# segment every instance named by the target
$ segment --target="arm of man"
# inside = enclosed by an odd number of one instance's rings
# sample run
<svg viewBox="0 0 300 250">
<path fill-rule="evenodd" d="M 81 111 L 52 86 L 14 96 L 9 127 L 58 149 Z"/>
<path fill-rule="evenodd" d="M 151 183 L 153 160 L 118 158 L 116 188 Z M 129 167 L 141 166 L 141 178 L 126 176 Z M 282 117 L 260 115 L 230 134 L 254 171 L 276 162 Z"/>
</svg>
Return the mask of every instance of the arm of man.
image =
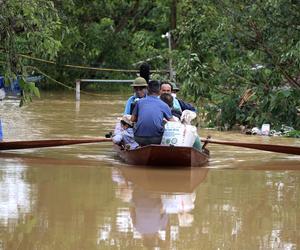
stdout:
<svg viewBox="0 0 300 250">
<path fill-rule="evenodd" d="M 137 120 L 137 116 L 133 115 L 132 114 L 131 119 L 132 122 L 136 122 Z"/>
<path fill-rule="evenodd" d="M 169 119 L 163 118 L 163 124 L 164 124 L 170 121 L 172 122 L 176 122 L 177 120 L 173 117 Z"/>
<path fill-rule="evenodd" d="M 191 104 L 187 103 L 182 100 L 178 99 L 179 103 L 183 112 L 185 110 L 190 110 L 196 112 L 196 110 Z"/>
<path fill-rule="evenodd" d="M 124 115 L 127 115 L 125 114 L 129 115 L 130 114 L 131 104 L 133 100 L 133 99 L 136 97 L 132 96 L 127 100 L 124 111 Z"/>
<path fill-rule="evenodd" d="M 138 114 L 138 102 L 137 102 L 132 112 L 131 119 L 132 122 L 137 122 Z"/>
<path fill-rule="evenodd" d="M 169 119 L 167 120 L 169 121 L 176 121 L 176 120 L 173 116 Z"/>
<path fill-rule="evenodd" d="M 112 137 L 112 141 L 117 144 L 121 143 L 121 142 L 123 138 L 122 134 L 117 134 Z"/>
</svg>

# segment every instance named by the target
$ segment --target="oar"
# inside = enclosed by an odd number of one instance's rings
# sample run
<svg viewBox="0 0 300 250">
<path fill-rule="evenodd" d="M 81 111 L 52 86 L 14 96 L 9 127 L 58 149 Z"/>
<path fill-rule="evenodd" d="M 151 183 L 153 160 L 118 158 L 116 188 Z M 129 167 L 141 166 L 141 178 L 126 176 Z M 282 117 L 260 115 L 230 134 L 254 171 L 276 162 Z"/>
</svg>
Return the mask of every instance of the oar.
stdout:
<svg viewBox="0 0 300 250">
<path fill-rule="evenodd" d="M 300 147 L 283 145 L 275 144 L 266 144 L 254 143 L 250 143 L 231 141 L 226 141 L 216 140 L 201 138 L 201 141 L 205 143 L 209 143 L 225 145 L 254 149 L 268 151 L 274 152 L 291 154 L 300 155 Z"/>
<path fill-rule="evenodd" d="M 0 142 L 0 151 L 7 150 L 26 149 L 33 148 L 52 147 L 69 145 L 80 144 L 92 143 L 105 142 L 109 142 L 113 140 L 110 138 L 87 138 L 85 139 L 56 139 L 42 140 L 22 141 L 14 141 Z"/>
</svg>

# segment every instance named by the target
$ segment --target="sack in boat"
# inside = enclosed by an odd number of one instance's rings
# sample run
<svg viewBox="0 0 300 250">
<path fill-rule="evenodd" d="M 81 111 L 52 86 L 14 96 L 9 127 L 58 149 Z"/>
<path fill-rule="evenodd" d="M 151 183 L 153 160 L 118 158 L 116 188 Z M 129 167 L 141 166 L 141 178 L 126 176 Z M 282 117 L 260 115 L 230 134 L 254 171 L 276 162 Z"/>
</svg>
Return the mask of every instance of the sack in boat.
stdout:
<svg viewBox="0 0 300 250">
<path fill-rule="evenodd" d="M 267 136 L 270 134 L 270 124 L 263 124 L 261 130 L 261 134 Z"/>
<path fill-rule="evenodd" d="M 194 143 L 197 136 L 197 130 L 195 126 L 189 125 L 185 125 L 179 122 L 167 122 L 165 125 L 165 129 L 163 135 L 161 145 L 166 145 L 183 146 L 192 147 Z"/>
</svg>

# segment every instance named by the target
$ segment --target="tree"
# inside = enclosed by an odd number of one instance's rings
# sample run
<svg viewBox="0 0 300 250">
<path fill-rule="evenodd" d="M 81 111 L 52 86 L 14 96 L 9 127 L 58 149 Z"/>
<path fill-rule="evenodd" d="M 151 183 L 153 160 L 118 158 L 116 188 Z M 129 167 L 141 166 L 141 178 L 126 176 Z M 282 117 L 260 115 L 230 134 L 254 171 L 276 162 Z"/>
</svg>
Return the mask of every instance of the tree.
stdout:
<svg viewBox="0 0 300 250">
<path fill-rule="evenodd" d="M 0 29 L 1 59 L 5 62 L 2 65 L 2 69 L 5 73 L 6 82 L 11 81 L 8 79 L 15 79 L 19 76 L 26 76 L 32 68 L 26 66 L 26 61 L 20 58 L 19 53 L 27 54 L 46 59 L 52 59 L 56 56 L 61 45 L 57 32 L 60 26 L 60 21 L 52 1 L 42 0 L 25 0 L 21 1 L 13 0 L 5 0 L 0 2 L 1 13 L 0 14 Z M 31 94 L 38 94 L 38 91 L 34 84 L 24 85 L 24 80 L 21 80 L 21 85 L 23 88 L 23 97 L 21 102 L 31 99 Z"/>
<path fill-rule="evenodd" d="M 231 117 L 229 125 L 239 124 L 260 125 L 265 122 L 272 123 L 276 128 L 282 124 L 292 125 L 299 128 L 300 124 L 297 114 L 297 105 L 299 108 L 300 84 L 297 80 L 300 73 L 300 32 L 299 28 L 300 12 L 300 3 L 292 1 L 270 1 L 264 2 L 230 1 L 225 0 L 221 1 L 206 0 L 202 1 L 186 1 L 184 5 L 180 32 L 187 51 L 180 54 L 182 58 L 178 59 L 181 80 L 185 82 L 185 92 L 193 97 L 195 101 L 201 103 L 208 102 L 213 103 L 215 111 L 222 107 L 222 126 L 229 122 L 225 115 L 234 113 L 236 117 Z M 248 88 L 254 93 L 243 106 L 239 108 L 239 100 Z M 212 123 L 216 122 L 211 113 Z M 211 105 L 206 109 L 212 111 Z"/>
</svg>

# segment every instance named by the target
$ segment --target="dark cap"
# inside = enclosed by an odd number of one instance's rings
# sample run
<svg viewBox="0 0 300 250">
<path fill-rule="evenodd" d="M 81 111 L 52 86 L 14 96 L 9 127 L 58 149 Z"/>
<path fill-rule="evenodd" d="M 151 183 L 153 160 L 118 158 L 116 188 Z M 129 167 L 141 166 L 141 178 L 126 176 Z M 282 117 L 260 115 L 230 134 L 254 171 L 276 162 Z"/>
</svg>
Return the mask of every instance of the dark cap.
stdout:
<svg viewBox="0 0 300 250">
<path fill-rule="evenodd" d="M 177 86 L 175 82 L 170 82 L 170 83 L 172 86 L 172 90 L 178 92 L 180 90 L 178 86 Z"/>
</svg>

